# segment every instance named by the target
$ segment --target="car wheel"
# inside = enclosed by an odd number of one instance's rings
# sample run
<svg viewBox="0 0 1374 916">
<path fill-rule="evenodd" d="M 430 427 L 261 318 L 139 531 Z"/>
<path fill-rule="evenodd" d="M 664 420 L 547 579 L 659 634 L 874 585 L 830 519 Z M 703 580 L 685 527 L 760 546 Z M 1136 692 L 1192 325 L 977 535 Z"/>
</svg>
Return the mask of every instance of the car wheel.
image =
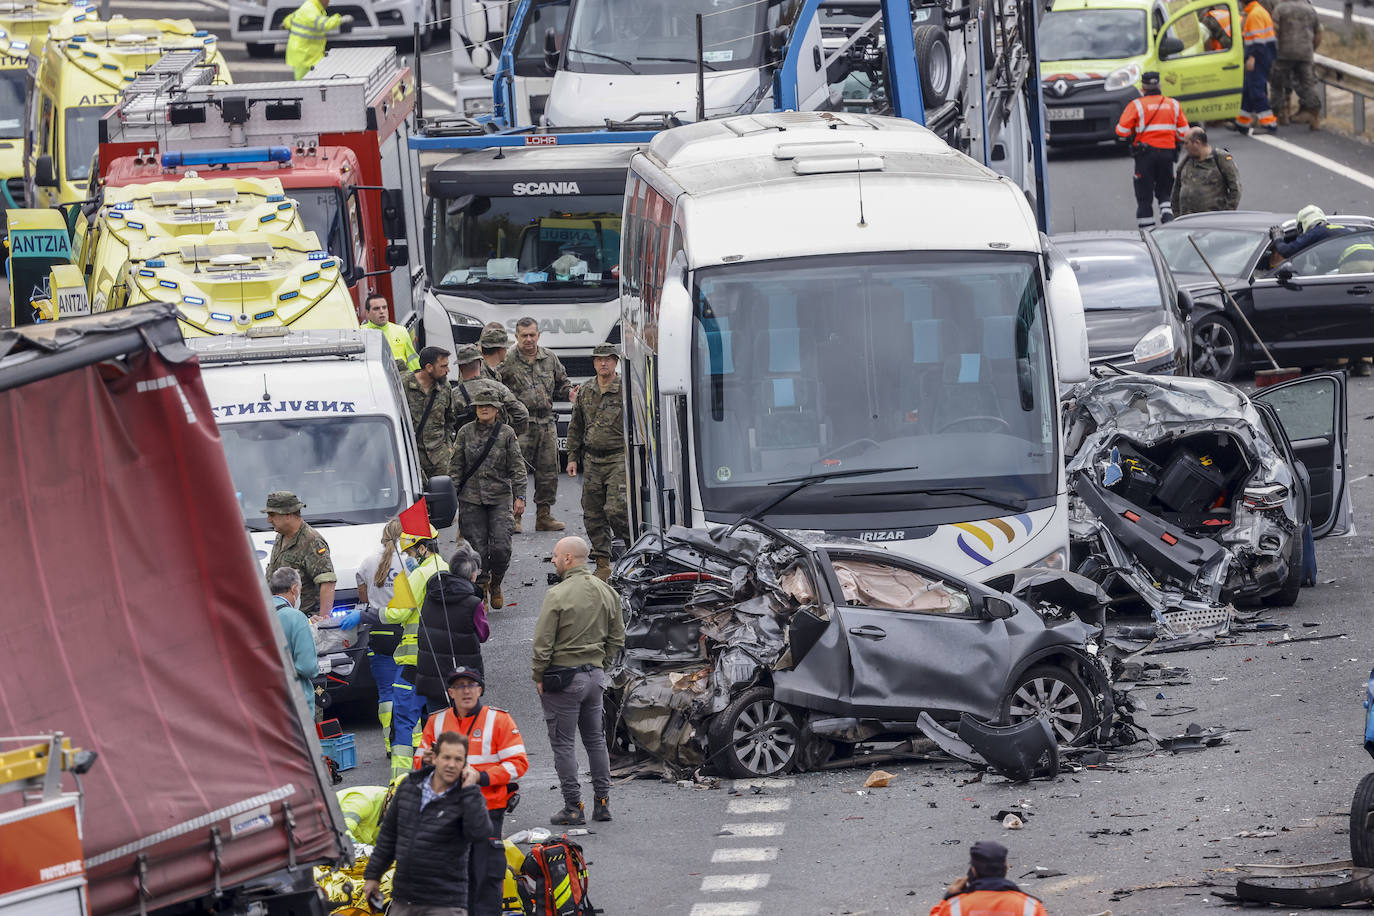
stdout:
<svg viewBox="0 0 1374 916">
<path fill-rule="evenodd" d="M 1231 381 L 1236 374 L 1240 360 L 1240 344 L 1234 325 L 1228 320 L 1218 315 L 1207 315 L 1194 325 L 1192 333 L 1192 372 L 1195 377 L 1207 378 L 1225 382 Z"/>
<path fill-rule="evenodd" d="M 1349 827 L 1351 858 L 1356 867 L 1365 868 L 1374 867 L 1374 832 L 1367 824 L 1370 814 L 1374 812 L 1374 772 L 1363 777 L 1358 785 L 1352 802 Z"/>
<path fill-rule="evenodd" d="M 1091 693 L 1078 676 L 1062 667 L 1042 665 L 1033 667 L 1023 673 L 1002 704 L 1002 720 L 1007 724 L 1013 724 L 1041 714 L 1047 715 L 1057 741 L 1062 745 L 1070 745 L 1096 727 L 1098 717 L 1092 701 Z"/>
<path fill-rule="evenodd" d="M 246 52 L 250 58 L 263 59 L 273 57 L 275 52 L 275 45 L 271 43 L 258 43 L 250 42 L 246 44 Z"/>
<path fill-rule="evenodd" d="M 771 776 L 792 770 L 796 762 L 799 744 L 799 730 L 796 716 L 791 709 L 775 699 L 771 688 L 753 687 L 742 693 L 714 718 L 708 729 L 708 741 L 712 758 L 717 767 L 729 775 L 740 778 Z"/>
<path fill-rule="evenodd" d="M 1290 552 L 1288 575 L 1279 590 L 1264 596 L 1261 601 L 1268 607 L 1292 607 L 1297 603 L 1302 585 L 1303 568 L 1305 557 L 1303 529 L 1299 528 L 1293 535 L 1294 547 Z"/>
<path fill-rule="evenodd" d="M 925 106 L 932 108 L 942 104 L 948 99 L 952 80 L 952 58 L 946 34 L 941 26 L 923 26 L 916 29 L 915 36 L 916 58 L 920 65 L 920 76 Z"/>
</svg>

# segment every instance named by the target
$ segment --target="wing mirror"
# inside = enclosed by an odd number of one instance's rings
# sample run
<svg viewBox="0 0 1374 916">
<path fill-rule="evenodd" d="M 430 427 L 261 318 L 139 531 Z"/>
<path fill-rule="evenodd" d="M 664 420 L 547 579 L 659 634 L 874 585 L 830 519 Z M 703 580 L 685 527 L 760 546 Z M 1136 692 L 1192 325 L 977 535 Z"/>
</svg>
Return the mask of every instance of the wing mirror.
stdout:
<svg viewBox="0 0 1374 916">
<path fill-rule="evenodd" d="M 555 28 L 549 27 L 544 31 L 543 46 L 543 52 L 544 56 L 543 67 L 547 74 L 553 75 L 558 70 L 559 58 L 558 37 Z"/>
<path fill-rule="evenodd" d="M 35 175 L 34 182 L 36 186 L 49 188 L 57 187 L 58 183 L 55 175 L 53 159 L 51 155 L 44 154 L 37 157 L 35 164 Z"/>
<path fill-rule="evenodd" d="M 456 489 L 451 477 L 443 475 L 428 478 L 427 488 L 424 494 L 431 524 L 438 529 L 449 528 L 457 514 L 458 504 Z"/>
<path fill-rule="evenodd" d="M 409 260 L 408 245 L 404 243 L 394 243 L 386 246 L 385 255 L 387 266 L 393 268 L 409 266 Z"/>
<path fill-rule="evenodd" d="M 1185 48 L 1183 41 L 1176 37 L 1167 35 L 1161 39 L 1159 46 L 1159 58 L 1162 60 L 1176 56 L 1182 53 Z"/>
<path fill-rule="evenodd" d="M 1014 605 L 1005 598 L 990 595 L 985 598 L 983 604 L 983 615 L 985 619 L 1008 619 L 1016 613 Z"/>
<path fill-rule="evenodd" d="M 1177 293 L 1176 299 L 1177 311 L 1180 316 L 1185 319 L 1191 316 L 1194 310 L 1194 304 L 1190 293 L 1180 289 Z"/>
</svg>

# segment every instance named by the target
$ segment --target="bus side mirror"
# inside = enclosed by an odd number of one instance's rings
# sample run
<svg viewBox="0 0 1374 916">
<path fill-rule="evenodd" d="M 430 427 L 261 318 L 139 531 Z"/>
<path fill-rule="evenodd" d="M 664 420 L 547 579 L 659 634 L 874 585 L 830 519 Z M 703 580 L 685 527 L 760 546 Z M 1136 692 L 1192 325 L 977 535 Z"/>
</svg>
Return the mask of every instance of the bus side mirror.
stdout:
<svg viewBox="0 0 1374 916">
<path fill-rule="evenodd" d="M 55 176 L 53 160 L 51 155 L 45 154 L 37 157 L 35 164 L 35 185 L 41 187 L 57 187 L 58 183 Z"/>
<path fill-rule="evenodd" d="M 659 302 L 657 361 L 657 381 L 660 394 L 670 396 L 687 394 L 690 383 L 692 339 L 692 298 L 678 278 L 669 277 L 663 284 Z"/>
</svg>

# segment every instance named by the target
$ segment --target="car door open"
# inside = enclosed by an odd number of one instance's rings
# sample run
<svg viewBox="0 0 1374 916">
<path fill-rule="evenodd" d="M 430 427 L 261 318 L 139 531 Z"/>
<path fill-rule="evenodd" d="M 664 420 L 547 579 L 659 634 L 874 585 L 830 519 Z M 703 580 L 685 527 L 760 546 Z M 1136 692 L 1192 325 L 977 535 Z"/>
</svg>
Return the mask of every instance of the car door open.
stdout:
<svg viewBox="0 0 1374 916">
<path fill-rule="evenodd" d="M 1315 538 L 1348 529 L 1350 512 L 1346 462 L 1347 409 L 1344 373 L 1321 373 L 1260 389 L 1251 399 L 1271 406 L 1278 417 L 1297 457 L 1308 470 L 1311 488 L 1310 520 Z"/>
</svg>

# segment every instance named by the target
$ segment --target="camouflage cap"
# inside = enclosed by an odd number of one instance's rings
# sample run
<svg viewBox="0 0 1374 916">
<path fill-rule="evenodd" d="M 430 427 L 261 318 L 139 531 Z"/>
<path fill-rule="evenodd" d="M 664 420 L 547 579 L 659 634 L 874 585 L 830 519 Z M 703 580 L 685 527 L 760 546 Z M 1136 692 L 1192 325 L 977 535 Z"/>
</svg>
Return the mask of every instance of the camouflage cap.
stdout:
<svg viewBox="0 0 1374 916">
<path fill-rule="evenodd" d="M 458 347 L 455 361 L 457 365 L 462 365 L 477 361 L 482 358 L 478 346 L 474 344 L 465 344 Z"/>
<path fill-rule="evenodd" d="M 494 391 L 490 390 L 483 390 L 474 395 L 471 402 L 473 406 L 489 406 L 499 408 L 503 405 L 500 396 Z"/>
<path fill-rule="evenodd" d="M 595 346 L 593 350 L 593 357 L 611 356 L 618 359 L 620 355 L 618 347 L 610 343 L 603 343 Z"/>
<path fill-rule="evenodd" d="M 510 340 L 508 332 L 503 329 L 488 328 L 483 331 L 480 337 L 480 347 L 485 350 L 503 348 L 509 348 L 510 344 Z"/>
<path fill-rule="evenodd" d="M 264 514 L 293 514 L 298 513 L 306 506 L 292 491 L 274 491 L 267 496 L 265 509 L 263 510 Z"/>
</svg>

